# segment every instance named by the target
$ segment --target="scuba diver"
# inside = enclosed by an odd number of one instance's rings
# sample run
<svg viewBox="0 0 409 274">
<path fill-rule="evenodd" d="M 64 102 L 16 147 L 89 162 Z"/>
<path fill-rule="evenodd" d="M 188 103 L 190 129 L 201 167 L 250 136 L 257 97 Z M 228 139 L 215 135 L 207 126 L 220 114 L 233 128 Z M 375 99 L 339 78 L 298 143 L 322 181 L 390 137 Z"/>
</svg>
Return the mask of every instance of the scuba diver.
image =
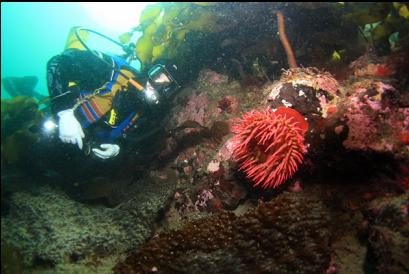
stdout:
<svg viewBox="0 0 409 274">
<path fill-rule="evenodd" d="M 94 154 L 97 158 L 106 159 L 114 157 L 120 153 L 120 146 L 116 140 L 120 137 L 126 135 L 129 129 L 139 127 L 148 121 L 152 124 L 160 113 L 161 105 L 167 99 L 180 87 L 170 71 L 177 69 L 176 66 L 166 66 L 162 64 L 155 64 L 144 77 L 132 64 L 137 59 L 135 55 L 134 44 L 124 45 L 106 36 L 92 30 L 76 27 L 70 41 L 78 46 L 70 46 L 62 54 L 52 57 L 47 64 L 47 79 L 51 102 L 51 109 L 53 114 L 58 117 L 59 138 L 62 142 L 75 145 L 87 155 Z M 118 56 L 100 52 L 90 49 L 84 39 L 84 32 L 96 34 L 120 46 L 126 54 Z"/>
</svg>

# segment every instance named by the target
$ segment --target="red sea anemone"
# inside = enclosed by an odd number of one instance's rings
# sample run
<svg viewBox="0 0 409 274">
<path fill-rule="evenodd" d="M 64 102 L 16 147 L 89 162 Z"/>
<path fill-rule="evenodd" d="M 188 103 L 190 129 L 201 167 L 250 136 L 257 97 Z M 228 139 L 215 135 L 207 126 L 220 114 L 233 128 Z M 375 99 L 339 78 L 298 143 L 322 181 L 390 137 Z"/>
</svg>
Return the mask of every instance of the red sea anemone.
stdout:
<svg viewBox="0 0 409 274">
<path fill-rule="evenodd" d="M 233 127 L 234 137 L 239 144 L 234 151 L 235 157 L 240 163 L 240 168 L 253 183 L 256 186 L 260 186 L 265 189 L 274 189 L 283 183 L 294 174 L 303 160 L 303 155 L 306 151 L 304 140 L 304 135 L 308 128 L 308 124 L 302 115 L 295 110 L 288 108 L 281 107 L 274 111 L 270 109 L 263 111 L 254 110 L 244 114 L 242 118 L 238 120 L 236 125 Z"/>
</svg>

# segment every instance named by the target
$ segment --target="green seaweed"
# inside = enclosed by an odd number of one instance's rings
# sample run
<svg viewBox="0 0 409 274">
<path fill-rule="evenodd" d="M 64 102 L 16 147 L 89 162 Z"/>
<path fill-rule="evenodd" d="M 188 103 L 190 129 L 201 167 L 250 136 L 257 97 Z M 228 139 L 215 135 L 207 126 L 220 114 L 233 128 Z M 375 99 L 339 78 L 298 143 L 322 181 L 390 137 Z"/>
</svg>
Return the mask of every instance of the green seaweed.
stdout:
<svg viewBox="0 0 409 274">
<path fill-rule="evenodd" d="M 1 100 L 1 138 L 2 152 L 1 154 L 2 162 L 4 161 L 8 164 L 13 164 L 17 163 L 24 158 L 24 154 L 28 147 L 29 147 L 36 141 L 39 136 L 38 130 L 40 126 L 41 121 L 44 116 L 43 112 L 39 110 L 38 104 L 34 98 L 26 96 L 18 96 L 12 99 Z"/>
</svg>

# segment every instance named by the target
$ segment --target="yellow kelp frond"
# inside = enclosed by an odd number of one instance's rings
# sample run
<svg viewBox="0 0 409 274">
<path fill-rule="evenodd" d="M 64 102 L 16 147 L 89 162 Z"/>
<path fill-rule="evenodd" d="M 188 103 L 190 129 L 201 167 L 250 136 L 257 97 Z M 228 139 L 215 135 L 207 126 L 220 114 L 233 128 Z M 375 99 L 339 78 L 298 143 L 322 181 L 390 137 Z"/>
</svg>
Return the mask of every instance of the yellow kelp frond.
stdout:
<svg viewBox="0 0 409 274">
<path fill-rule="evenodd" d="M 154 22 L 147 27 L 146 28 L 144 32 L 146 34 L 153 35 L 156 31 L 158 29 L 158 25 Z"/>
<path fill-rule="evenodd" d="M 135 50 L 137 56 L 141 62 L 143 66 L 151 63 L 153 45 L 152 40 L 152 36 L 148 34 L 144 34 L 138 41 L 136 45 Z"/>
<path fill-rule="evenodd" d="M 164 55 L 165 51 L 167 47 L 167 45 L 165 44 L 159 44 L 161 45 L 154 46 L 152 52 L 152 62 L 156 61 L 159 58 Z"/>
<path fill-rule="evenodd" d="M 182 41 L 185 39 L 185 36 L 188 31 L 187 29 L 182 29 L 178 31 L 175 34 L 177 40 Z"/>
<path fill-rule="evenodd" d="M 409 10 L 406 4 L 403 4 L 399 9 L 399 15 L 404 18 L 408 20 L 409 20 Z"/>
<path fill-rule="evenodd" d="M 223 22 L 223 18 L 212 6 L 218 3 L 191 3 L 187 2 L 179 3 L 172 3 L 168 2 L 147 6 L 142 13 L 139 26 L 133 29 L 138 31 L 142 31 L 143 35 L 138 42 L 135 50 L 138 57 L 145 66 L 161 58 L 174 58 L 178 56 L 190 46 L 186 44 L 185 38 L 188 34 L 194 32 L 213 33 L 222 31 L 232 24 L 228 22 Z M 122 41 L 128 41 L 128 35 L 124 35 Z"/>
<path fill-rule="evenodd" d="M 133 35 L 133 32 L 127 32 L 123 34 L 118 37 L 119 41 L 124 44 L 128 44 L 131 40 Z"/>
<path fill-rule="evenodd" d="M 186 5 L 187 4 L 181 3 L 179 3 L 178 6 L 170 6 L 165 8 L 163 18 L 163 24 L 165 24 L 167 26 L 175 26 L 180 14 Z"/>
<path fill-rule="evenodd" d="M 332 54 L 331 59 L 333 61 L 339 61 L 341 60 L 341 56 L 339 52 L 335 50 L 334 50 Z"/>
<path fill-rule="evenodd" d="M 157 45 L 163 43 L 168 42 L 170 38 L 169 33 L 171 31 L 170 27 L 168 27 L 163 24 L 161 24 L 157 29 L 152 38 L 154 45 Z"/>
</svg>

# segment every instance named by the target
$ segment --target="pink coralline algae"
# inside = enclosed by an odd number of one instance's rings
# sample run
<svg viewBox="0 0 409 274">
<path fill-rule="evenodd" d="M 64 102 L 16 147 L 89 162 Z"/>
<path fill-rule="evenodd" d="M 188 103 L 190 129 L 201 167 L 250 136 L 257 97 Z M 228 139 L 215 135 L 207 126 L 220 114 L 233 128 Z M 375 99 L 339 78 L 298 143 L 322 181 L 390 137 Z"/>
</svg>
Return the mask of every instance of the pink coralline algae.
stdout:
<svg viewBox="0 0 409 274">
<path fill-rule="evenodd" d="M 202 94 L 199 95 L 193 95 L 188 101 L 186 106 L 183 111 L 178 115 L 177 120 L 178 125 L 180 125 L 184 122 L 189 121 L 194 121 L 198 123 L 204 127 L 207 121 L 206 116 L 207 118 L 207 113 L 206 113 L 208 106 L 209 102 L 207 96 Z"/>
<path fill-rule="evenodd" d="M 224 143 L 220 149 L 216 157 L 216 160 L 221 162 L 222 161 L 230 161 L 234 162 L 238 159 L 235 159 L 234 152 L 234 151 L 240 144 L 240 140 L 239 140 L 236 138 L 232 137 Z"/>
<path fill-rule="evenodd" d="M 409 153 L 407 145 L 408 144 L 409 122 L 409 108 L 405 108 L 391 109 L 387 108 L 385 109 L 381 109 L 384 117 L 380 120 L 377 116 L 377 112 L 370 113 L 360 112 L 349 112 L 345 115 L 348 119 L 347 123 L 349 130 L 348 136 L 343 144 L 346 148 L 354 150 L 371 150 L 379 152 L 393 152 L 399 158 Z"/>
<path fill-rule="evenodd" d="M 274 189 L 281 185 L 297 171 L 299 166 L 303 161 L 304 154 L 307 150 L 304 141 L 304 135 L 308 128 L 308 125 L 301 114 L 294 110 L 289 108 L 280 108 L 275 112 L 270 109 L 263 111 L 251 111 L 243 115 L 243 116 L 233 128 L 233 132 L 236 133 L 235 138 L 240 144 L 235 148 L 234 153 L 240 164 L 240 168 L 252 182 L 254 186 L 259 186 L 265 189 Z"/>
<path fill-rule="evenodd" d="M 370 117 L 362 113 L 347 113 L 346 116 L 348 120 L 347 124 L 349 129 L 348 138 L 344 141 L 343 145 L 349 149 L 360 150 L 365 150 L 368 148 L 367 145 L 368 143 L 372 143 L 372 138 L 374 138 L 377 131 L 376 126 L 372 121 Z"/>
<path fill-rule="evenodd" d="M 354 84 L 351 88 L 351 94 L 348 98 L 346 106 L 346 111 L 344 115 L 348 129 L 348 134 L 347 138 L 343 143 L 344 147 L 353 150 L 371 150 L 379 152 L 394 152 L 395 156 L 402 157 L 406 153 L 403 146 L 406 142 L 406 134 L 409 129 L 409 108 L 396 108 L 389 104 L 386 98 L 391 97 L 391 94 L 396 91 L 394 87 L 381 81 L 366 80 L 364 79 Z"/>
<path fill-rule="evenodd" d="M 217 85 L 224 84 L 228 82 L 228 77 L 225 75 L 219 74 L 216 72 L 208 69 L 204 69 L 201 71 L 200 72 L 198 81 L 202 83 L 203 84 Z"/>
<path fill-rule="evenodd" d="M 209 201 L 214 198 L 213 194 L 212 194 L 211 190 L 209 190 L 203 189 L 197 197 L 197 199 L 195 203 L 195 208 L 198 210 L 202 209 L 206 209 Z"/>
<path fill-rule="evenodd" d="M 219 75 L 215 73 L 216 74 L 211 75 L 210 79 L 209 77 L 209 82 L 212 84 L 220 84 L 225 82 L 223 78 Z"/>
</svg>

